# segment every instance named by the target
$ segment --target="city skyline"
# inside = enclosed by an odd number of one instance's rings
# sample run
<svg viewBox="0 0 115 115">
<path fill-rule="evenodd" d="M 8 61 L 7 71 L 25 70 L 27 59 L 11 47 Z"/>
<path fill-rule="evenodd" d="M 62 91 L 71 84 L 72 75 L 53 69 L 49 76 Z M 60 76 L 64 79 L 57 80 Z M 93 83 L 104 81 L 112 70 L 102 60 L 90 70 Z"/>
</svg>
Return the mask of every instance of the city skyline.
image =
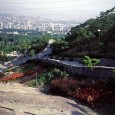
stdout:
<svg viewBox="0 0 115 115">
<path fill-rule="evenodd" d="M 101 0 L 70 0 L 50 0 L 16 0 L 0 0 L 0 13 L 5 14 L 19 15 L 28 16 L 42 16 L 47 18 L 51 18 L 60 19 L 60 18 L 65 19 L 69 19 L 75 20 L 82 21 L 86 20 L 90 18 L 94 18 L 99 15 L 101 11 L 105 11 L 114 7 L 115 0 L 107 0 L 109 1 Z"/>
<path fill-rule="evenodd" d="M 48 33 L 53 35 L 54 34 L 63 34 L 63 35 L 67 33 L 71 28 L 72 27 L 76 26 L 77 25 L 81 23 L 79 22 L 70 21 L 52 20 L 42 18 L 38 17 L 40 18 L 33 17 L 11 16 L 0 15 L 0 33 L 14 34 L 18 34 L 27 35 L 31 33 L 38 34 L 39 32 L 42 33 Z"/>
</svg>

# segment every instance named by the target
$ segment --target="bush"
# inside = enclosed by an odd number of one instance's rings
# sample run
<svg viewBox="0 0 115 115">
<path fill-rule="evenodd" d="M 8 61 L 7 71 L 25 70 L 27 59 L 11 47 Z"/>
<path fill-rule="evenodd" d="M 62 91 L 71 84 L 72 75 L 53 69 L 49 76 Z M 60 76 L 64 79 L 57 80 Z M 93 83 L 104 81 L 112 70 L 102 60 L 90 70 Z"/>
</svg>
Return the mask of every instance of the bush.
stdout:
<svg viewBox="0 0 115 115">
<path fill-rule="evenodd" d="M 94 83 L 86 85 L 86 83 L 83 87 L 83 84 L 82 84 L 76 80 L 71 78 L 64 78 L 62 79 L 57 79 L 52 81 L 51 84 L 51 92 L 57 94 L 64 96 L 67 96 L 68 95 L 73 97 L 83 102 L 84 102 L 88 103 L 91 107 L 96 107 L 102 103 L 108 102 L 112 102 L 115 103 L 115 88 L 114 90 L 115 84 L 115 78 L 112 78 L 104 81 L 100 80 L 99 80 Z"/>
<path fill-rule="evenodd" d="M 43 73 L 39 75 L 39 77 L 38 81 L 39 85 L 43 85 L 47 83 L 46 76 L 46 75 L 47 74 Z"/>
<path fill-rule="evenodd" d="M 31 71 L 28 71 L 24 73 L 14 73 L 6 77 L 0 78 L 0 81 L 7 81 L 14 80 L 18 78 L 25 77 L 23 76 L 29 75 L 34 73 L 34 70 L 29 70 Z"/>
<path fill-rule="evenodd" d="M 65 78 L 69 76 L 69 74 L 67 74 L 64 70 L 64 72 L 59 69 L 55 68 L 49 71 L 45 71 L 40 74 L 38 78 L 38 81 L 39 85 L 43 85 L 51 83 L 51 81 L 57 78 L 62 77 L 60 78 Z"/>
<path fill-rule="evenodd" d="M 85 56 L 83 62 L 85 65 L 91 68 L 101 62 L 100 61 L 100 60 L 93 58 L 92 59 L 88 56 Z"/>
<path fill-rule="evenodd" d="M 51 84 L 51 92 L 54 93 L 65 96 L 66 95 L 72 95 L 73 93 L 73 92 L 77 91 L 78 87 L 79 89 L 79 84 L 75 79 L 71 78 L 59 78 L 57 79 L 52 81 Z"/>
<path fill-rule="evenodd" d="M 95 107 L 100 103 L 110 102 L 114 102 L 115 104 L 115 91 L 113 87 L 115 87 L 115 79 L 111 79 L 111 80 L 102 81 L 98 81 L 94 84 L 90 84 L 90 85 L 84 88 L 81 88 L 75 95 L 74 93 L 74 97 L 80 100 L 81 101 L 87 102 L 89 104 L 93 107 Z"/>
<path fill-rule="evenodd" d="M 52 76 L 59 77 L 65 78 L 69 76 L 69 74 L 64 71 L 60 71 L 62 70 L 55 68 L 51 70 L 51 73 L 54 75 Z"/>
</svg>

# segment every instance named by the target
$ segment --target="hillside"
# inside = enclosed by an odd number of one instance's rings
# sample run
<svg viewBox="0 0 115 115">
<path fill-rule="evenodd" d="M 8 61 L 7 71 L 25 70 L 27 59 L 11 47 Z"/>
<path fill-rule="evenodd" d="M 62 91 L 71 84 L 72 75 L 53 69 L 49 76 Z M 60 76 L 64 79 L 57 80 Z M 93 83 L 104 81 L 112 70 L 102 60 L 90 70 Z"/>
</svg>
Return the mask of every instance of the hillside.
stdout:
<svg viewBox="0 0 115 115">
<path fill-rule="evenodd" d="M 76 57 L 83 57 L 84 55 L 88 55 L 92 57 L 103 58 L 115 58 L 115 26 L 107 32 L 102 36 L 101 37 L 101 43 L 103 44 L 99 44 L 98 37 L 94 38 L 90 40 L 83 41 L 79 44 L 71 44 L 71 46 L 68 50 L 63 52 L 59 54 L 60 56 L 71 57 L 71 56 Z"/>
<path fill-rule="evenodd" d="M 92 19 L 92 18 L 81 24 L 71 28 L 71 29 L 67 34 L 65 37 L 65 43 L 66 41 L 69 45 L 69 49 L 68 47 L 67 49 L 58 51 L 57 55 L 67 57 L 85 57 L 83 56 L 88 55 L 92 57 L 103 58 L 115 58 L 115 52 L 114 54 L 115 48 L 115 7 L 113 7 L 113 8 L 104 12 L 101 12 L 99 17 L 95 18 L 97 19 Z M 55 55 L 57 54 L 55 53 L 54 53 Z"/>
</svg>

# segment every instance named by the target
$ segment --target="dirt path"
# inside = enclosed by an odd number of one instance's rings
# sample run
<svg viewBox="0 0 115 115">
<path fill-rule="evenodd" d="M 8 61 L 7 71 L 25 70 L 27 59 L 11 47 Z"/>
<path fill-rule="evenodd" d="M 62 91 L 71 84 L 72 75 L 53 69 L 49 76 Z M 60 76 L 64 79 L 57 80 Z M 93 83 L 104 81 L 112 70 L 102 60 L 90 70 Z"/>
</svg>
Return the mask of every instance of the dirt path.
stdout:
<svg viewBox="0 0 115 115">
<path fill-rule="evenodd" d="M 89 108 L 85 106 L 81 105 L 70 99 L 65 98 L 58 96 L 53 96 L 44 94 L 40 92 L 38 88 L 31 88 L 18 83 L 0 83 L 0 115 L 98 115 Z"/>
</svg>

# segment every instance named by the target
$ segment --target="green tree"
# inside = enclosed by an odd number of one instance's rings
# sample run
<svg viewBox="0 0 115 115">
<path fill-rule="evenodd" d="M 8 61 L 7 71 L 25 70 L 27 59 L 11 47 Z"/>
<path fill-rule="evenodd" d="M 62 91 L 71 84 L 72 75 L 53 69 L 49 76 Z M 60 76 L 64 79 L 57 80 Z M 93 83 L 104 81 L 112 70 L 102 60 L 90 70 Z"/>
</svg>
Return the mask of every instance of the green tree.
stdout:
<svg viewBox="0 0 115 115">
<path fill-rule="evenodd" d="M 32 50 L 31 49 L 30 54 L 33 58 L 35 56 L 35 52 L 36 51 Z"/>
</svg>

